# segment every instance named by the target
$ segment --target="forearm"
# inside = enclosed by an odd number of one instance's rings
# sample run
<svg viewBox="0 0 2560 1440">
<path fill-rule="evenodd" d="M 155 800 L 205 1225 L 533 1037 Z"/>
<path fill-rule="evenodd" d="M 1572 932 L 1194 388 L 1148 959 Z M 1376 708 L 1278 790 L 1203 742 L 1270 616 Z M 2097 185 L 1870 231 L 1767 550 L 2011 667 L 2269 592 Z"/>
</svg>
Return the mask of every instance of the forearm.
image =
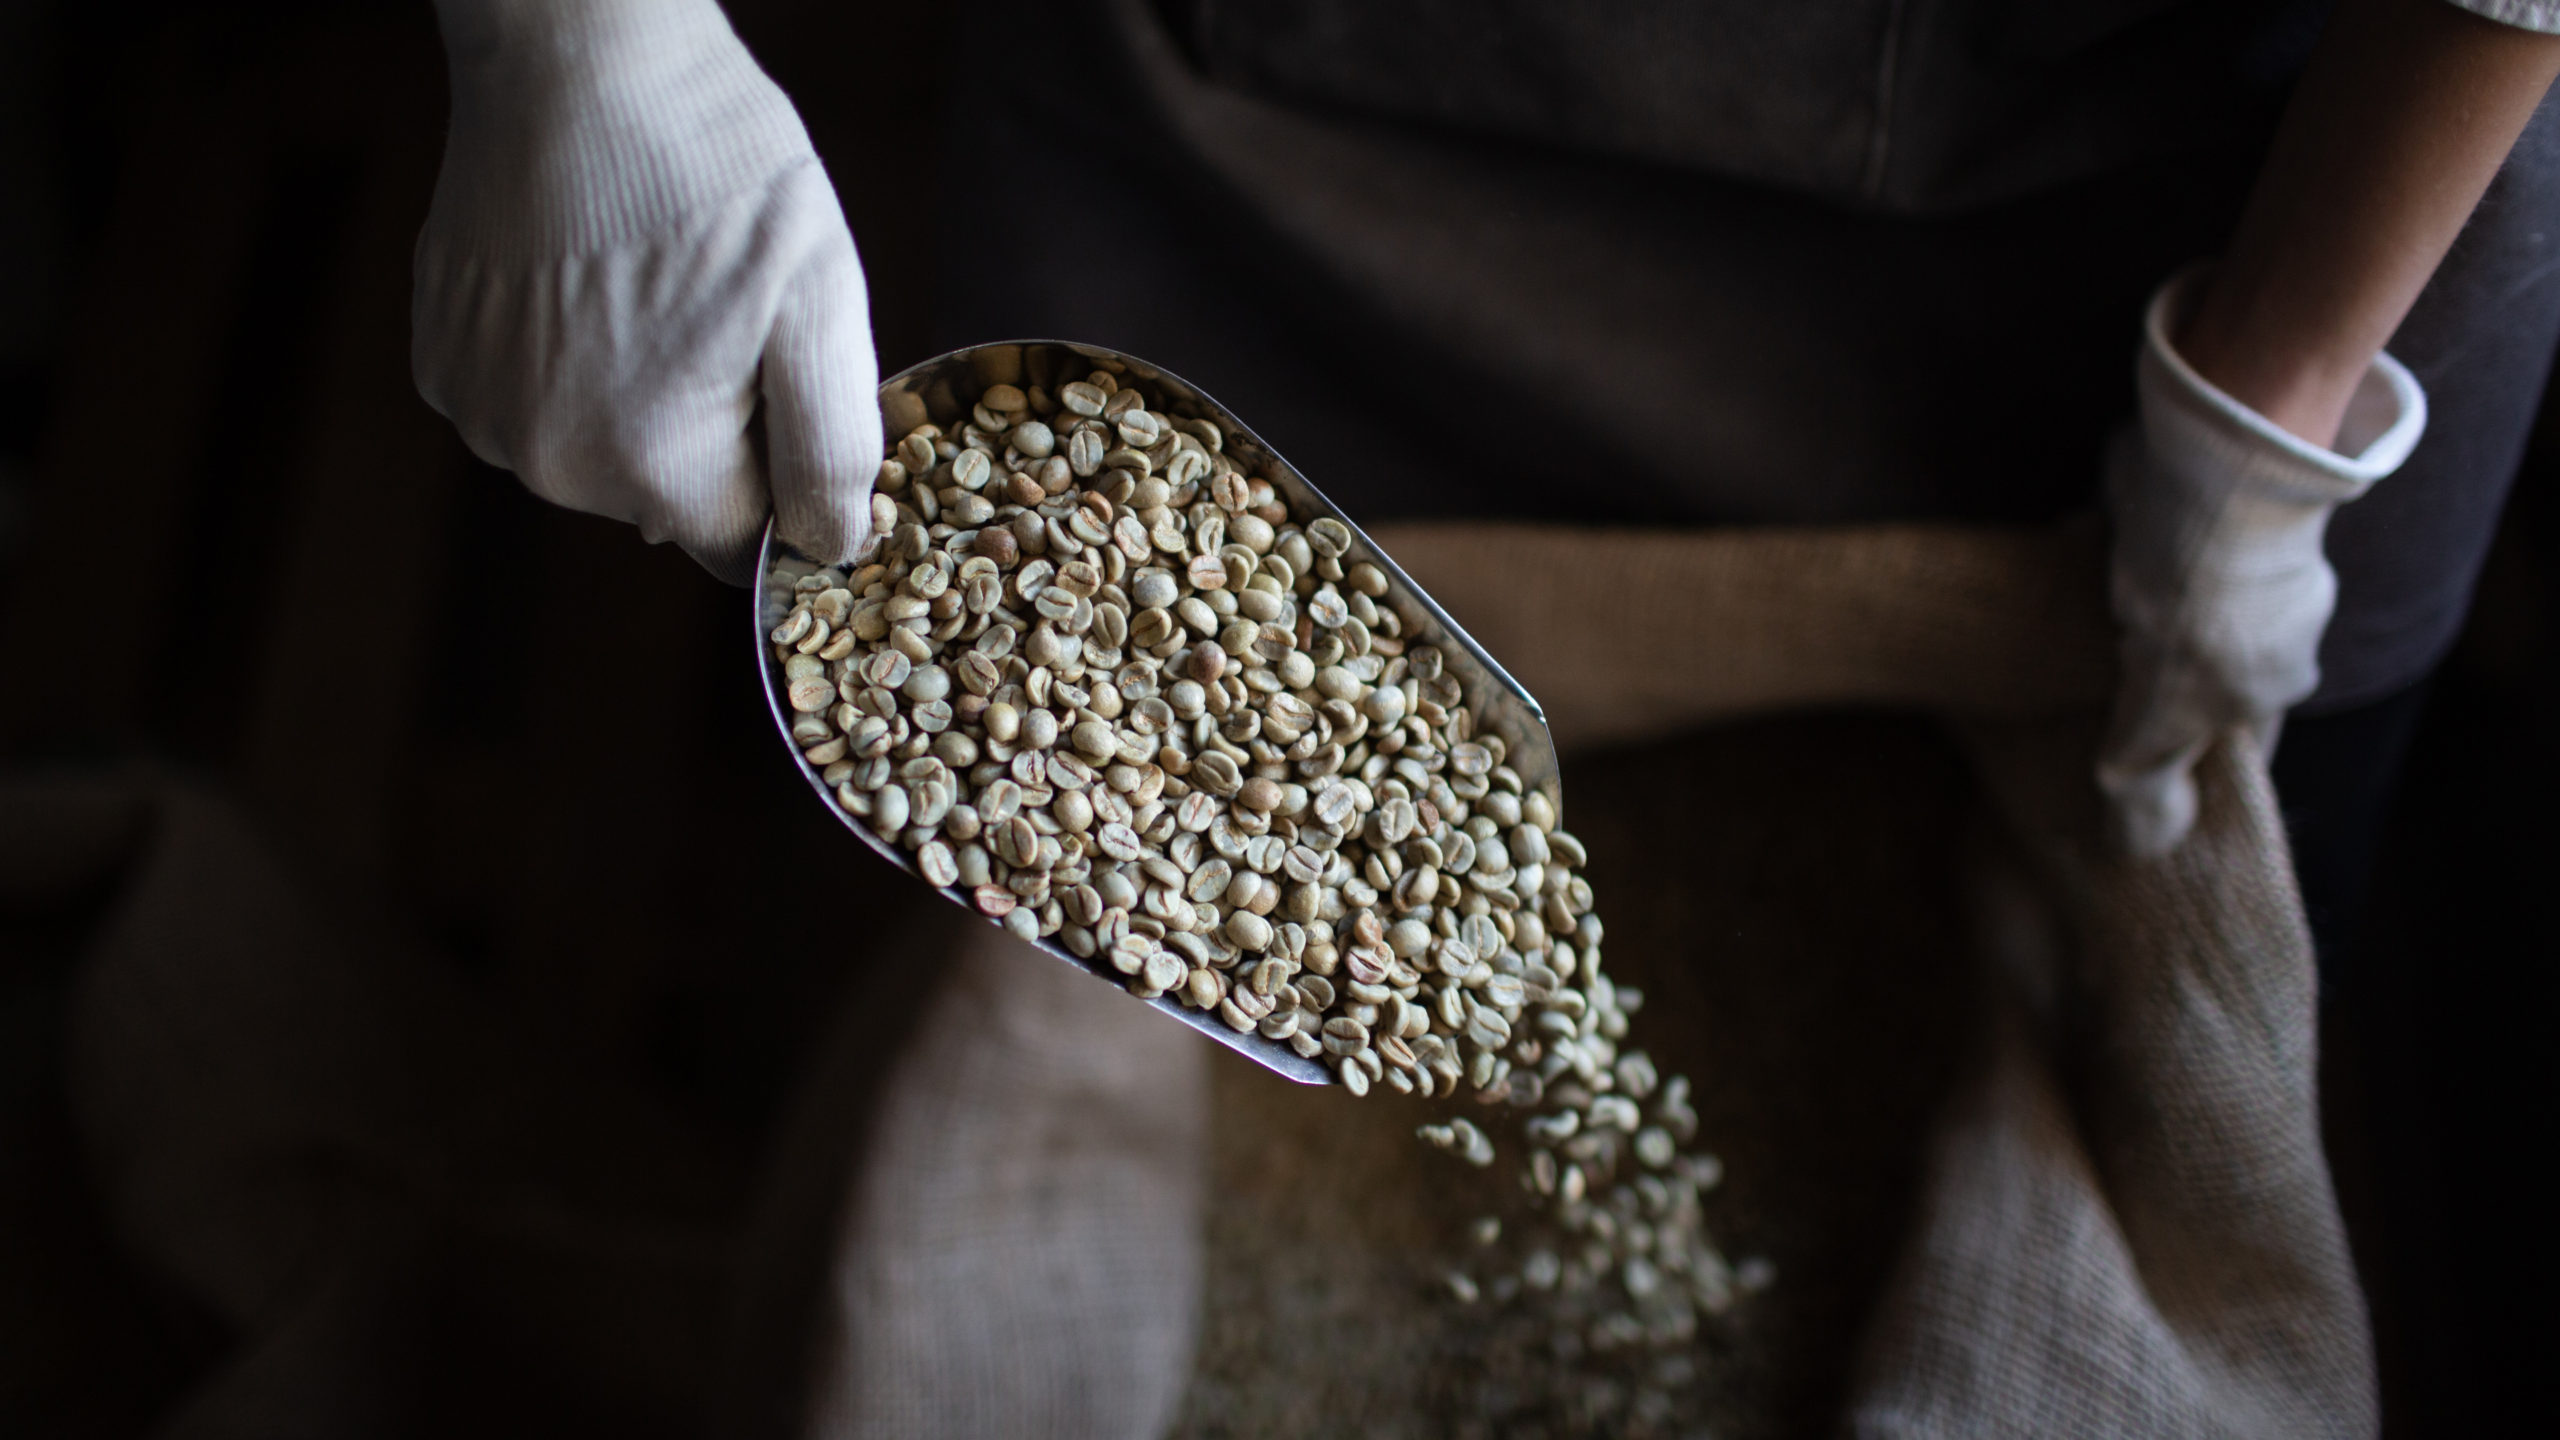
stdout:
<svg viewBox="0 0 2560 1440">
<path fill-rule="evenodd" d="M 2315 55 L 2280 128 L 2236 237 L 2178 338 L 2179 351 L 2203 377 L 2291 432 L 2324 447 L 2332 444 L 2360 377 L 2403 319 L 2466 221 L 2560 68 L 2560 38 L 2498 25 L 2436 0 L 2346 0 Z"/>
</svg>

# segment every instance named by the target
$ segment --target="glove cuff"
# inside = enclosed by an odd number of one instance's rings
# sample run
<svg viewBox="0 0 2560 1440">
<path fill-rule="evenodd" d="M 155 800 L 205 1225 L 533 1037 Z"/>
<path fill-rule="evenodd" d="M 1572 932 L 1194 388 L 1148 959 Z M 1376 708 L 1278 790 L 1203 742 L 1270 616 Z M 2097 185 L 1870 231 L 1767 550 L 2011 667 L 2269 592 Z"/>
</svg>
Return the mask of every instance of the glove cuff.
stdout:
<svg viewBox="0 0 2560 1440">
<path fill-rule="evenodd" d="M 2209 270 L 2200 263 L 2171 276 L 2154 294 L 2146 312 L 2137 376 L 2146 441 L 2156 454 L 2196 457 L 2174 469 L 2231 475 L 2263 498 L 2329 506 L 2352 500 L 2403 464 L 2423 434 L 2427 423 L 2426 397 L 2414 374 L 2386 352 L 2377 352 L 2352 400 L 2335 450 L 2315 445 L 2287 431 L 2203 378 L 2175 350 L 2169 339 L 2189 310 Z"/>
</svg>

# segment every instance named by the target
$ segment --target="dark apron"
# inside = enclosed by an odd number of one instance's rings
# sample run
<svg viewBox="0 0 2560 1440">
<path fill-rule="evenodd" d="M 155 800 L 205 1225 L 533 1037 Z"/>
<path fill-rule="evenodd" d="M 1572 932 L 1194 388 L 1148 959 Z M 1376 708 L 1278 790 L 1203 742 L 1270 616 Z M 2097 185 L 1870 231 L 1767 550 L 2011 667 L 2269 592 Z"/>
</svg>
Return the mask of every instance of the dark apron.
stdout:
<svg viewBox="0 0 2560 1440">
<path fill-rule="evenodd" d="M 941 332 L 951 343 L 1030 333 L 1089 339 L 1161 361 L 1220 396 L 1356 514 L 1376 519 L 1459 515 L 1640 523 L 2040 522 L 2091 504 L 2104 434 L 2128 414 L 2135 322 L 2148 289 L 2177 265 L 2222 246 L 2313 27 L 2299 5 L 2113 3 L 1524 3 L 1520 0 L 1112 0 L 1086 5 L 989 0 L 964 21 L 942 201 L 948 225 Z M 2541 223 L 2560 194 L 2560 153 L 2547 112 L 2393 347 L 2428 384 L 2437 422 L 2408 469 L 2341 514 L 2331 534 L 2343 584 L 2318 703 L 2351 704 L 2410 684 L 2451 642 L 2538 400 L 2560 312 Z"/>
</svg>

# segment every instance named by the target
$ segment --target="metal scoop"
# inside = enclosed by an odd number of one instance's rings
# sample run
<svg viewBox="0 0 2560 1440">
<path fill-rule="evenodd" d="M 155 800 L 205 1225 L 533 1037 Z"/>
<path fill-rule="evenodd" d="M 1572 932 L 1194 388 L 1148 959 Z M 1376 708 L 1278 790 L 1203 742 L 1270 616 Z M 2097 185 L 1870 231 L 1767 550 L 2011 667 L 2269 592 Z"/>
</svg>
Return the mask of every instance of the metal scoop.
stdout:
<svg viewBox="0 0 2560 1440">
<path fill-rule="evenodd" d="M 1299 524 L 1330 516 L 1349 527 L 1354 542 L 1342 560 L 1378 564 L 1394 581 L 1385 602 L 1399 614 L 1407 643 L 1432 643 L 1444 652 L 1446 670 L 1461 683 L 1478 731 L 1499 734 L 1524 785 L 1557 796 L 1556 760 L 1548 726 L 1539 704 L 1344 513 L 1228 409 L 1182 378 L 1138 358 L 1096 346 L 1032 339 L 950 351 L 891 376 L 878 389 L 885 429 L 892 440 L 928 420 L 955 429 L 987 387 L 1000 383 L 1064 383 L 1098 368 L 1115 370 L 1137 383 L 1165 410 L 1212 420 L 1225 434 L 1225 452 L 1249 473 L 1273 484 Z M 793 553 L 776 539 L 769 524 L 759 553 L 754 642 L 770 711 L 795 764 L 822 803 L 864 844 L 924 884 L 911 855 L 840 809 L 819 773 L 793 744 L 783 671 L 766 637 L 789 613 L 792 592 L 769 583 L 775 561 Z M 1233 1031 L 1212 1012 L 1190 1009 L 1169 995 L 1145 1002 L 1294 1082 L 1325 1085 L 1334 1078 L 1326 1067 L 1279 1042 Z M 1047 938 L 1037 948 L 1116 986 L 1121 982 Z M 941 892 L 954 903 L 973 910 L 966 892 L 954 886 Z"/>
</svg>

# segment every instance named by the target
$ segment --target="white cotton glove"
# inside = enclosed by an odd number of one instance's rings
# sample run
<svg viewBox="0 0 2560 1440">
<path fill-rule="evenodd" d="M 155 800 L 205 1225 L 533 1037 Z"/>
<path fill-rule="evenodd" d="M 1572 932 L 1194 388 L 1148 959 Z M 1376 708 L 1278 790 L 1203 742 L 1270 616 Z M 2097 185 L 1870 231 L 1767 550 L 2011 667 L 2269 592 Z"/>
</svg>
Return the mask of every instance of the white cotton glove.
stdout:
<svg viewBox="0 0 2560 1440">
<path fill-rule="evenodd" d="M 760 397 L 772 509 L 782 536 L 814 559 L 850 559 L 866 541 L 882 443 L 864 276 L 834 191 L 789 100 L 757 67 L 714 0 L 436 0 L 451 67 L 452 119 L 441 174 L 415 253 L 412 362 L 420 392 L 486 461 L 515 471 L 536 494 L 572 508 L 635 522 L 650 541 L 673 540 L 720 577 L 744 584 L 768 506 L 768 485 L 748 433 Z"/>
<path fill-rule="evenodd" d="M 2335 453 L 2288 433 L 2198 376 L 2168 344 L 2201 272 L 2189 269 L 2162 286 L 2148 308 L 2138 368 L 2139 424 L 2118 439 L 2109 458 L 2108 501 L 2114 528 L 2111 587 L 2114 612 L 2123 632 L 2118 694 L 2097 774 L 2124 847 L 2140 857 L 2164 854 L 2183 840 L 2195 817 L 2192 765 L 2219 733 L 2233 725 L 2249 725 L 2270 754 L 2282 712 L 2317 687 L 2317 646 L 2334 607 L 2337 580 L 2322 551 L 2328 516 L 2405 461 L 2426 426 L 2425 396 L 2413 375 L 2388 354 L 2378 354 L 2352 401 Z"/>
</svg>

